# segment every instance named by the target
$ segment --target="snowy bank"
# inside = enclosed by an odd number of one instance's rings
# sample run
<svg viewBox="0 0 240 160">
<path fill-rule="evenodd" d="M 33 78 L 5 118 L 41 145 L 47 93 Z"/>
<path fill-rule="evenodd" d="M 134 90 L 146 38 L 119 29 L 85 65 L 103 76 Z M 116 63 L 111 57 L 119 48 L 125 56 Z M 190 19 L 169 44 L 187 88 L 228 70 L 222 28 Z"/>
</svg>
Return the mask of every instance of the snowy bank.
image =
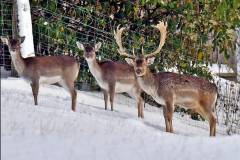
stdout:
<svg viewBox="0 0 240 160">
<path fill-rule="evenodd" d="M 39 106 L 34 106 L 30 86 L 22 80 L 13 78 L 7 79 L 1 79 L 1 158 L 4 160 L 20 160 L 33 159 L 37 160 L 48 159 L 64 159 L 68 160 L 81 159 L 87 160 L 95 159 L 99 160 L 116 159 L 146 160 L 151 159 L 175 159 L 182 160 L 191 159 L 209 159 L 226 160 L 237 159 L 240 155 L 240 136 L 221 136 L 219 135 L 215 138 L 208 138 L 208 130 L 192 126 L 186 126 L 184 122 L 174 117 L 173 123 L 175 134 L 164 133 L 165 127 L 161 109 L 149 106 L 144 109 L 145 113 L 145 120 L 137 119 L 137 112 L 133 100 L 120 95 L 117 96 L 114 112 L 104 110 L 104 102 L 101 94 L 97 93 L 83 92 L 78 91 L 77 113 L 72 112 L 70 108 L 70 98 L 67 92 L 62 88 L 55 86 L 44 86 L 40 87 L 39 100 Z"/>
</svg>

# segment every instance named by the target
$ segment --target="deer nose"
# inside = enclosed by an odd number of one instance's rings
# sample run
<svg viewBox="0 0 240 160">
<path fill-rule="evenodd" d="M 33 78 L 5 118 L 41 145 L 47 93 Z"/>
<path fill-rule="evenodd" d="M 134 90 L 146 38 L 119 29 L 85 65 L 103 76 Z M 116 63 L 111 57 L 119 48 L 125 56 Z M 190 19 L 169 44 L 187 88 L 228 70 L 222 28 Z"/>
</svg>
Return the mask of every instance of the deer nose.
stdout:
<svg viewBox="0 0 240 160">
<path fill-rule="evenodd" d="M 84 57 L 86 58 L 90 58 L 90 54 L 85 54 Z"/>
<path fill-rule="evenodd" d="M 141 73 L 141 70 L 140 69 L 136 69 L 136 73 L 139 74 Z"/>
</svg>

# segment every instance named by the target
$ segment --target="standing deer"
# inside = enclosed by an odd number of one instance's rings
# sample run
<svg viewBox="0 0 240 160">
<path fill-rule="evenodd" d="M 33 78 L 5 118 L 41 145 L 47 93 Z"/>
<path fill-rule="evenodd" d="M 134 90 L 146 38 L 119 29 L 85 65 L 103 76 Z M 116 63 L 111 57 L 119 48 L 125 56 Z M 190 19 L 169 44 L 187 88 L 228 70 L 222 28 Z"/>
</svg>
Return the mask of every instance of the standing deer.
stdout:
<svg viewBox="0 0 240 160">
<path fill-rule="evenodd" d="M 86 60 L 88 64 L 91 74 L 92 74 L 103 91 L 105 104 L 105 110 L 107 110 L 108 100 L 110 95 L 111 112 L 113 109 L 114 93 L 121 93 L 126 92 L 131 96 L 135 98 L 136 100 L 138 111 L 138 117 L 144 118 L 143 109 L 143 104 L 142 106 L 143 101 L 141 97 L 141 90 L 136 80 L 135 74 L 133 69 L 130 65 L 126 63 L 114 62 L 109 60 L 107 61 L 97 61 L 96 58 L 96 52 L 100 49 L 101 45 L 101 42 L 98 43 L 93 47 L 89 45 L 83 45 L 82 43 L 78 42 L 77 41 L 77 45 L 79 49 L 84 51 L 84 57 Z"/>
<path fill-rule="evenodd" d="M 114 33 L 116 41 L 119 47 L 118 53 L 129 58 L 124 59 L 134 68 L 138 83 L 143 91 L 152 96 L 155 101 L 160 104 L 164 106 L 163 109 L 164 119 L 165 117 L 166 132 L 173 132 L 172 119 L 174 109 L 174 105 L 178 105 L 186 107 L 194 110 L 199 113 L 209 121 L 210 129 L 210 136 L 216 136 L 216 120 L 213 112 L 217 97 L 217 89 L 216 85 L 204 79 L 189 75 L 183 75 L 174 73 L 166 72 L 159 73 L 155 74 L 151 73 L 147 66 L 153 63 L 156 54 L 159 53 L 163 45 L 164 45 L 167 33 L 166 29 L 168 25 L 160 21 L 157 25 L 153 26 L 160 31 L 161 35 L 160 42 L 158 47 L 155 51 L 148 55 L 144 55 L 144 51 L 142 47 L 142 54 L 139 56 L 131 55 L 126 52 L 122 45 L 121 39 L 122 33 L 125 28 L 117 29 Z"/>
<path fill-rule="evenodd" d="M 11 57 L 15 68 L 20 76 L 24 78 L 25 80 L 29 81 L 31 86 L 34 99 L 35 105 L 38 105 L 38 98 L 37 98 L 39 90 L 39 84 L 51 84 L 58 83 L 70 92 L 72 100 L 72 110 L 76 112 L 76 103 L 77 93 L 74 87 L 74 82 L 78 75 L 79 69 L 79 64 L 73 57 L 67 56 L 52 56 L 32 57 L 24 58 L 21 56 L 20 47 L 21 43 L 24 41 L 25 37 L 21 37 L 18 39 L 10 39 L 10 41 L 8 37 L 1 37 L 2 42 L 8 46 Z"/>
</svg>

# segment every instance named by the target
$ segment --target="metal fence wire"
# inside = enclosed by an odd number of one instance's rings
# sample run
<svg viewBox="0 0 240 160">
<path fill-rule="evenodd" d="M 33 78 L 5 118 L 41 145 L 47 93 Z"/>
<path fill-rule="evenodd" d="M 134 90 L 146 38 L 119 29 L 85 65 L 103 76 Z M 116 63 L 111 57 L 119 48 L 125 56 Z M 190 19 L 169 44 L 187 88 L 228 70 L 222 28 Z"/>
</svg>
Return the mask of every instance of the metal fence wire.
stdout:
<svg viewBox="0 0 240 160">
<path fill-rule="evenodd" d="M 130 27 L 134 27 L 135 31 L 129 30 L 127 36 L 124 36 L 124 40 L 123 45 L 128 49 L 135 45 L 134 35 L 144 36 L 146 40 L 151 36 L 155 36 L 158 37 L 154 30 L 148 35 L 141 35 L 142 26 L 137 26 L 129 22 L 122 22 L 121 19 L 113 21 L 111 16 L 103 15 L 83 6 L 85 3 L 80 3 L 79 5 L 73 4 L 67 1 L 59 0 L 61 1 L 54 1 L 48 0 L 45 6 L 40 6 L 32 1 L 31 8 L 34 41 L 36 55 L 58 55 L 63 54 L 73 56 L 80 61 L 81 64 L 80 73 L 76 83 L 76 88 L 83 90 L 98 90 L 99 88 L 93 77 L 90 73 L 87 64 L 84 60 L 81 51 L 77 49 L 76 40 L 93 45 L 100 40 L 103 44 L 97 55 L 98 60 L 109 59 L 116 61 L 124 61 L 120 56 L 116 54 L 117 46 L 113 37 L 113 31 L 119 24 L 126 25 Z M 224 134 L 240 134 L 240 85 L 226 80 L 215 78 L 215 82 L 217 85 L 219 94 L 216 109 L 217 120 L 218 122 L 217 132 Z M 0 25 L 1 29 L 1 35 L 12 35 L 12 0 L 3 0 L 0 5 L 1 13 Z M 4 70 L 11 70 L 11 58 L 6 46 L 0 44 L 0 65 L 6 69 Z M 208 129 L 208 125 L 202 122 L 193 124 L 197 126 Z M 145 96 L 145 100 L 150 104 L 157 105 L 152 99 Z M 153 45 L 147 48 L 149 51 L 154 49 L 159 44 Z M 193 125 L 187 120 L 184 119 L 188 125 Z M 189 60 L 194 60 L 194 57 L 188 57 Z M 165 48 L 162 52 L 168 52 Z M 139 45 L 136 49 L 140 49 Z M 181 118 L 182 116 L 177 117 Z"/>
</svg>

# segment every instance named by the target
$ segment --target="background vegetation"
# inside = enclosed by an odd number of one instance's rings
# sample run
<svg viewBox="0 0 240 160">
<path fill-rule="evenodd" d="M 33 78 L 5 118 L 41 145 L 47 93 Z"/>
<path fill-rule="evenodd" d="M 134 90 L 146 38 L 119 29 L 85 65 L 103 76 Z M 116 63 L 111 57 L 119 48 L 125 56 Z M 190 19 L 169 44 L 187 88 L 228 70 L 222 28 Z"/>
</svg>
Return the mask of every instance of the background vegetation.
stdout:
<svg viewBox="0 0 240 160">
<path fill-rule="evenodd" d="M 155 24 L 160 20 L 168 21 L 168 35 L 165 46 L 156 59 L 153 70 L 161 71 L 169 68 L 176 67 L 180 72 L 192 74 L 204 77 L 211 78 L 211 75 L 206 68 L 202 64 L 208 65 L 212 63 L 211 56 L 213 52 L 218 52 L 228 58 L 230 54 L 234 54 L 235 48 L 235 29 L 240 23 L 239 19 L 240 15 L 240 5 L 239 0 L 231 0 L 195 1 L 187 0 L 179 1 L 171 0 L 167 1 L 151 0 L 129 1 L 85 1 L 73 0 L 69 1 L 53 0 L 31 0 L 34 24 L 34 29 L 38 28 L 38 33 L 49 36 L 54 39 L 55 43 L 47 42 L 46 43 L 54 46 L 48 47 L 48 52 L 51 53 L 64 50 L 68 53 L 75 55 L 80 52 L 75 48 L 75 43 L 77 39 L 86 42 L 104 41 L 101 57 L 117 60 L 121 59 L 116 53 L 116 45 L 112 39 L 112 31 L 120 24 L 123 26 L 129 26 L 130 32 L 125 34 L 125 46 L 130 50 L 133 45 L 139 52 L 142 44 L 147 52 L 155 49 L 158 44 L 159 34 L 150 25 Z M 62 43 L 62 46 L 56 50 L 56 44 Z M 44 42 L 44 37 L 37 40 Z"/>
</svg>

